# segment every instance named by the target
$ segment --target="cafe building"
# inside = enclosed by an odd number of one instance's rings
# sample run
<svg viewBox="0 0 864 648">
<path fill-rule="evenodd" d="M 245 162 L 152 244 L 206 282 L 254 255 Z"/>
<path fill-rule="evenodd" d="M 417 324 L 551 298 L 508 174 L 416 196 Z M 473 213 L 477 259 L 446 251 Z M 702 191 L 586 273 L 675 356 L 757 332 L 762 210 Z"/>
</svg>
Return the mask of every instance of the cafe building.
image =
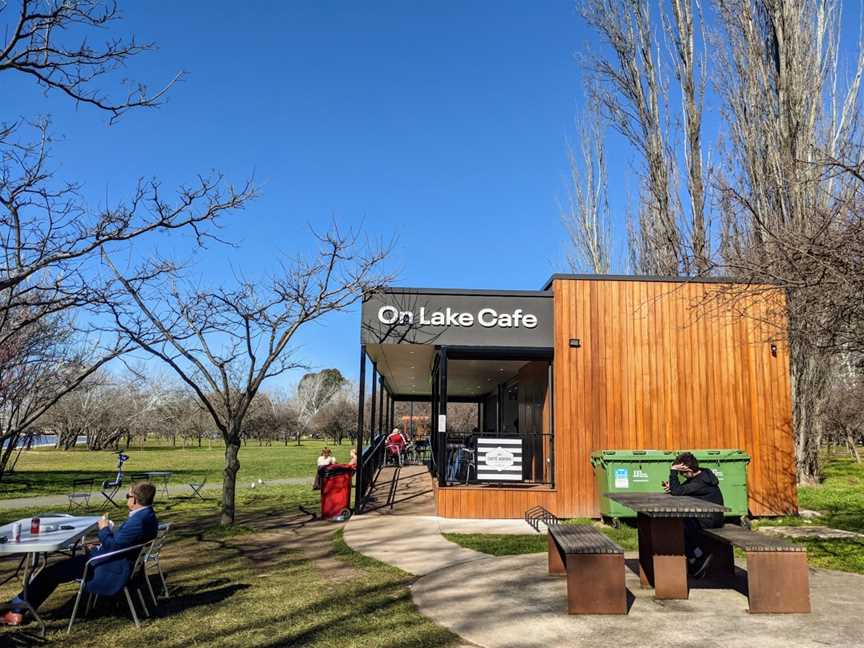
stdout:
<svg viewBox="0 0 864 648">
<path fill-rule="evenodd" d="M 435 508 L 439 516 L 461 518 L 519 518 L 538 504 L 560 517 L 598 517 L 599 503 L 590 457 L 593 451 L 613 449 L 683 450 L 717 448 L 742 449 L 752 457 L 748 470 L 750 515 L 780 515 L 797 511 L 788 349 L 778 321 L 783 305 L 783 292 L 768 286 L 744 286 L 725 280 L 579 275 L 554 275 L 540 291 L 512 291 L 392 288 L 367 296 L 362 305 L 360 387 L 361 464 L 355 490 L 361 504 L 374 476 L 369 461 L 396 418 L 393 411 L 397 402 L 423 403 L 428 419 L 429 468 L 434 478 Z M 447 414 L 459 404 L 472 407 L 471 429 L 455 429 Z"/>
</svg>

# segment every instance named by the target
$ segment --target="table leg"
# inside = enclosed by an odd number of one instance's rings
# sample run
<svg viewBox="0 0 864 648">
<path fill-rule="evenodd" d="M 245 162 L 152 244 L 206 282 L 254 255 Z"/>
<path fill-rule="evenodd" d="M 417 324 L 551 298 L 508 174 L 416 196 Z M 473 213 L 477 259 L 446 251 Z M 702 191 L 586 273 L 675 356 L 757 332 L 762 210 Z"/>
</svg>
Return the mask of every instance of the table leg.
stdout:
<svg viewBox="0 0 864 648">
<path fill-rule="evenodd" d="M 34 619 L 40 625 L 40 636 L 45 637 L 46 626 L 37 612 L 29 603 L 29 584 L 33 567 L 37 558 L 36 554 L 28 554 L 25 562 L 22 587 L 22 597 L 24 600 L 23 607 L 27 608 Z"/>
<path fill-rule="evenodd" d="M 653 573 L 656 599 L 687 599 L 689 595 L 687 576 L 687 561 L 684 549 L 684 535 L 683 520 L 679 518 L 652 518 L 650 522 L 651 549 L 653 554 Z"/>
<path fill-rule="evenodd" d="M 637 517 L 639 555 L 639 573 L 641 588 L 648 589 L 654 586 L 654 570 L 652 544 L 652 535 L 651 518 L 638 512 Z"/>
</svg>

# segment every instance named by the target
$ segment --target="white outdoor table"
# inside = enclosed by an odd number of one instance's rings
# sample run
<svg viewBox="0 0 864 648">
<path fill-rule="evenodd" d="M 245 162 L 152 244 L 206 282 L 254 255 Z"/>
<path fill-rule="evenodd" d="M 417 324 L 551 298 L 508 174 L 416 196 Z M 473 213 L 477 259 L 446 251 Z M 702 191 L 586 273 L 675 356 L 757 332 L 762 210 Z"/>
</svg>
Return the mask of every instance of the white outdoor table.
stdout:
<svg viewBox="0 0 864 648">
<path fill-rule="evenodd" d="M 45 626 L 35 609 L 26 602 L 30 579 L 39 555 L 53 553 L 73 547 L 89 532 L 97 527 L 99 516 L 91 516 L 73 517 L 47 517 L 40 520 L 41 529 L 55 524 L 59 529 L 53 531 L 40 530 L 39 534 L 30 534 L 31 518 L 25 518 L 18 521 L 22 526 L 20 542 L 15 542 L 13 538 L 13 523 L 0 526 L 0 535 L 7 538 L 6 542 L 0 542 L 0 555 L 24 555 L 24 570 L 22 588 L 25 602 L 22 606 L 28 608 L 40 626 L 44 637 Z M 73 529 L 61 529 L 60 526 L 71 526 Z"/>
</svg>

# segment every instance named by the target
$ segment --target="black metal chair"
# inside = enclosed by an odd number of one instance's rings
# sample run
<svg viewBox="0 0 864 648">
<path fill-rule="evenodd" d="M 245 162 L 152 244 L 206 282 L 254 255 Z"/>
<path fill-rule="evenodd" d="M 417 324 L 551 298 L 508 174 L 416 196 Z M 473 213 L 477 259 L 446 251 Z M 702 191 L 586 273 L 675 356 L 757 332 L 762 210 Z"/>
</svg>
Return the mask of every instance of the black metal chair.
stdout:
<svg viewBox="0 0 864 648">
<path fill-rule="evenodd" d="M 89 506 L 95 482 L 95 478 L 85 478 L 83 479 L 77 479 L 72 481 L 71 492 L 67 495 L 69 502 L 68 511 L 72 511 L 75 508 L 84 508 Z"/>
<path fill-rule="evenodd" d="M 197 497 L 203 500 L 205 499 L 200 491 L 202 490 L 206 483 L 207 479 L 207 474 L 195 476 L 194 475 L 189 477 L 187 482 L 192 490 L 191 498 Z"/>
</svg>

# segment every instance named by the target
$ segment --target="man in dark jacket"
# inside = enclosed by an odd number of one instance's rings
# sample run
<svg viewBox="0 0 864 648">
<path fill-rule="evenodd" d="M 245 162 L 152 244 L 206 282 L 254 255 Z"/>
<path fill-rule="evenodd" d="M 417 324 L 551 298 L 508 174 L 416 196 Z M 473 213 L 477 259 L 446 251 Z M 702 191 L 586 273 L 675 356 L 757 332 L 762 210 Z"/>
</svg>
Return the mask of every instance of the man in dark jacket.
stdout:
<svg viewBox="0 0 864 648">
<path fill-rule="evenodd" d="M 117 528 L 104 516 L 98 521 L 100 546 L 88 555 L 75 556 L 49 565 L 30 581 L 27 602 L 36 610 L 60 584 L 82 578 L 87 561 L 99 556 L 151 541 L 156 537 L 158 530 L 158 521 L 152 507 L 156 490 L 154 485 L 148 482 L 141 482 L 132 485 L 126 495 L 129 518 Z M 88 571 L 86 591 L 100 595 L 110 596 L 122 591 L 137 558 L 137 552 L 133 551 L 94 562 Z M 13 609 L 0 616 L 0 622 L 6 625 L 19 625 L 23 619 L 21 608 L 14 608 L 14 604 L 23 602 L 23 591 L 12 602 Z"/>
<path fill-rule="evenodd" d="M 719 481 L 710 469 L 700 467 L 697 459 L 691 452 L 684 452 L 677 456 L 670 470 L 669 481 L 664 483 L 664 491 L 676 496 L 690 496 L 720 505 L 724 504 L 722 493 L 719 487 Z M 710 563 L 711 555 L 705 554 L 699 545 L 700 530 L 704 528 L 718 528 L 724 525 L 724 517 L 722 513 L 715 513 L 711 518 L 688 518 L 684 519 L 685 545 L 685 552 L 688 558 L 688 567 L 694 576 L 701 577 Z M 683 484 L 679 480 L 679 475 L 684 478 Z"/>
</svg>

